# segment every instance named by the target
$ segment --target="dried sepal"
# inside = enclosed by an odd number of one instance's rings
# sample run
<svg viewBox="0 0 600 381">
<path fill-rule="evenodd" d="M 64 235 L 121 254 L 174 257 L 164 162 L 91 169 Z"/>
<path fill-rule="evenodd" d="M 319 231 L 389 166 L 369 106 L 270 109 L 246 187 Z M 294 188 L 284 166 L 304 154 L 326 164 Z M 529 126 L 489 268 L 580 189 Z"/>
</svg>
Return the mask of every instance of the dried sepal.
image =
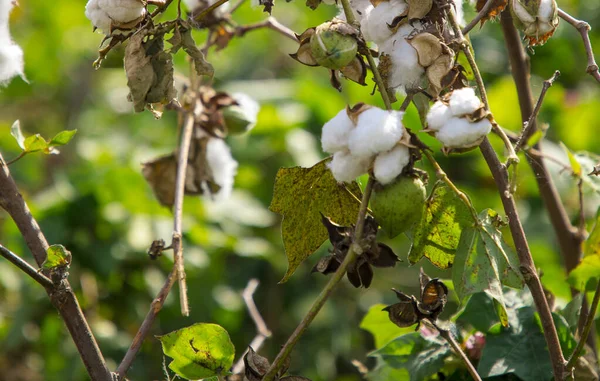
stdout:
<svg viewBox="0 0 600 381">
<path fill-rule="evenodd" d="M 258 355 L 250 345 L 246 354 L 243 359 L 245 367 L 245 375 L 248 381 L 260 381 L 269 369 L 270 365 L 269 361 L 265 357 Z"/>
<path fill-rule="evenodd" d="M 445 77 L 452 69 L 454 65 L 454 59 L 453 55 L 447 54 L 441 54 L 435 61 L 432 65 L 428 67 L 426 71 L 426 75 L 428 79 L 430 84 L 429 93 L 433 95 L 438 95 L 443 88 L 442 81 Z"/>
<path fill-rule="evenodd" d="M 305 42 L 301 42 L 297 52 L 289 55 L 290 57 L 303 64 L 309 66 L 319 66 L 312 54 L 310 45 L 309 40 Z"/>
<path fill-rule="evenodd" d="M 418 59 L 419 64 L 424 67 L 427 67 L 433 64 L 442 53 L 443 52 L 442 43 L 439 38 L 430 33 L 419 33 L 409 40 L 409 42 L 413 48 L 417 51 Z"/>
<path fill-rule="evenodd" d="M 431 11 L 433 4 L 433 0 L 408 0 L 409 9 L 408 16 L 409 20 L 418 20 L 422 19 Z"/>
<path fill-rule="evenodd" d="M 361 85 L 366 86 L 366 82 L 365 81 L 367 73 L 367 68 L 365 63 L 363 59 L 360 55 L 356 55 L 356 56 L 347 66 L 343 67 L 340 71 L 346 78 Z"/>
<path fill-rule="evenodd" d="M 480 25 L 482 26 L 488 20 L 497 18 L 506 7 L 508 3 L 508 0 L 494 0 L 494 4 L 492 6 L 490 10 L 481 20 Z M 477 0 L 476 7 L 477 12 L 481 11 L 487 2 L 489 0 Z"/>
<path fill-rule="evenodd" d="M 511 14 L 516 27 L 524 32 L 525 38 L 528 42 L 528 46 L 543 45 L 554 33 L 559 23 L 558 8 L 555 0 L 545 0 L 543 2 L 550 1 L 550 8 L 542 4 L 542 0 L 511 0 L 510 5 Z"/>
</svg>

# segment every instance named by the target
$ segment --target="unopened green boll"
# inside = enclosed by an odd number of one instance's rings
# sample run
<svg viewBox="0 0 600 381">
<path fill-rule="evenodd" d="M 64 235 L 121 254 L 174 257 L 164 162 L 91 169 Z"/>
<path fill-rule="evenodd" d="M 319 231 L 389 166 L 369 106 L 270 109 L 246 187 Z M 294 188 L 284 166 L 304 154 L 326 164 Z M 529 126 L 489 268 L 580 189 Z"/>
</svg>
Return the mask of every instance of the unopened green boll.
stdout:
<svg viewBox="0 0 600 381">
<path fill-rule="evenodd" d="M 559 20 L 557 12 L 558 8 L 555 0 L 510 0 L 510 9 L 515 25 L 518 29 L 522 30 L 531 46 L 544 44 L 552 35 L 558 26 Z"/>
<path fill-rule="evenodd" d="M 315 32 L 310 41 L 311 52 L 313 57 L 319 65 L 331 69 L 338 70 L 343 68 L 352 62 L 356 55 L 358 46 L 356 39 L 352 36 L 338 32 L 335 24 L 329 22 L 320 25 L 316 28 Z"/>
</svg>

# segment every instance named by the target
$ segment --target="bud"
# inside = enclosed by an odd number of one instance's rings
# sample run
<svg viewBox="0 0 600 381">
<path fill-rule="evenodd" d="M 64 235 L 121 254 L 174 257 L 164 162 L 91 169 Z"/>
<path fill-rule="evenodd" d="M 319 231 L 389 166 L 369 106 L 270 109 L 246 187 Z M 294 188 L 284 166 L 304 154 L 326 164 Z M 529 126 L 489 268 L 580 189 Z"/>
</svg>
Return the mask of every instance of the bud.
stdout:
<svg viewBox="0 0 600 381">
<path fill-rule="evenodd" d="M 555 0 L 512 0 L 510 4 L 510 9 L 516 27 L 523 31 L 530 46 L 541 45 L 545 43 L 553 34 L 557 27 L 559 22 L 557 11 L 557 5 Z"/>
<path fill-rule="evenodd" d="M 237 103 L 223 109 L 223 116 L 225 124 L 226 125 L 228 134 L 233 135 L 239 135 L 249 131 L 255 126 L 257 120 L 257 116 L 260 107 L 255 100 L 245 94 L 239 93 L 231 95 L 232 97 Z"/>
<path fill-rule="evenodd" d="M 318 64 L 329 69 L 339 70 L 350 64 L 356 56 L 358 48 L 357 42 L 354 36 L 350 33 L 343 30 L 353 28 L 344 22 L 326 22 L 318 26 L 315 31 L 310 40 L 310 46 L 312 55 Z"/>
</svg>

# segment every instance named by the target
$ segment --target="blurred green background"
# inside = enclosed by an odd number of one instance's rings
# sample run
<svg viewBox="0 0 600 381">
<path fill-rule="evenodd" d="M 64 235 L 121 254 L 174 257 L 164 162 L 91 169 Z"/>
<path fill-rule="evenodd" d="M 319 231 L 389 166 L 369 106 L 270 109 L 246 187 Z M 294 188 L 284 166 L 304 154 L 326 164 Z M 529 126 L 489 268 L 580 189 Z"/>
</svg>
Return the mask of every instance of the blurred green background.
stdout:
<svg viewBox="0 0 600 381">
<path fill-rule="evenodd" d="M 0 151 L 7 160 L 19 155 L 19 147 L 10 134 L 10 126 L 18 118 L 26 136 L 37 132 L 48 138 L 65 129 L 79 129 L 75 139 L 56 156 L 28 155 L 10 168 L 50 244 L 64 244 L 74 255 L 69 277 L 111 370 L 117 367 L 173 263 L 170 254 L 152 262 L 145 253 L 152 239 L 171 239 L 172 213 L 158 204 L 141 175 L 140 163 L 175 149 L 177 137 L 176 115 L 168 112 L 158 121 L 148 112 L 134 114 L 126 98 L 128 92 L 122 65 L 123 48 L 112 51 L 100 71 L 92 68 L 102 36 L 94 32 L 84 14 L 85 0 L 59 1 L 21 0 L 11 16 L 11 35 L 24 48 L 27 83 L 18 78 L 0 90 Z M 151 332 L 160 335 L 196 322 L 217 322 L 228 330 L 239 355 L 257 333 L 239 294 L 252 277 L 262 282 L 254 298 L 274 336 L 267 340 L 260 352 L 272 359 L 328 279 L 309 270 L 328 249 L 327 243 L 304 264 L 286 284 L 278 284 L 287 267 L 280 236 L 280 217 L 268 211 L 276 171 L 283 166 L 311 166 L 324 156 L 319 143 L 320 126 L 347 104 L 363 101 L 380 105 L 379 97 L 370 95 L 372 88 L 345 82 L 341 95 L 330 86 L 326 69 L 304 67 L 287 56 L 295 51 L 295 44 L 270 30 L 259 30 L 233 40 L 225 50 L 209 52 L 208 59 L 216 68 L 216 89 L 246 92 L 262 103 L 257 127 L 248 135 L 226 139 L 240 165 L 231 199 L 218 203 L 188 196 L 185 203 L 185 256 L 191 311 L 189 319 L 181 316 L 175 287 Z M 63 324 L 41 288 L 6 262 L 0 259 L 0 380 L 86 380 L 85 370 Z M 371 289 L 355 289 L 345 280 L 300 342 L 292 357 L 291 372 L 316 380 L 361 380 L 350 360 L 357 359 L 372 366 L 366 354 L 375 347 L 371 335 L 357 327 L 371 304 L 394 302 L 391 286 L 416 294 L 419 268 L 405 264 L 410 241 L 403 236 L 388 242 L 405 262 L 392 269 L 378 269 Z M 539 117 L 550 125 L 545 146 L 547 153 L 568 162 L 556 142 L 562 141 L 575 151 L 600 151 L 600 86 L 585 72 L 586 56 L 578 32 L 563 22 L 549 43 L 531 52 L 534 95 L 539 93 L 542 81 L 558 69 L 563 74 L 549 92 Z M 519 165 L 518 204 L 537 266 L 543 270 L 542 283 L 555 294 L 561 307 L 571 296 L 551 228 L 536 189 L 533 172 L 526 164 Z M 491 22 L 471 32 L 476 55 L 487 84 L 493 113 L 502 126 L 515 131 L 520 129 L 520 115 L 498 22 Z M 449 175 L 472 197 L 478 210 L 490 207 L 501 210 L 494 183 L 478 151 L 449 158 L 437 155 Z M 303 1 L 277 2 L 272 15 L 298 33 L 337 14 L 334 6 L 321 5 L 315 12 L 305 7 Z M 128 375 L 133 380 L 163 380 L 161 344 L 150 335 L 145 342 Z M 600 57 L 600 9 L 597 0 L 559 0 L 559 7 L 591 23 L 591 42 Z M 15 226 L 5 213 L 0 213 L 0 243 L 33 262 Z M 550 163 L 563 199 L 575 220 L 578 211 L 575 182 Z M 266 18 L 266 14 L 246 2 L 233 18 L 242 25 Z M 586 188 L 586 215 L 591 219 L 600 203 L 596 191 Z M 416 111 L 411 107 L 404 121 L 409 128 L 421 129 Z M 449 274 L 422 263 L 429 275 L 449 278 Z M 188 75 L 182 52 L 176 59 L 181 75 Z M 447 309 L 446 316 L 459 308 L 454 299 Z M 427 136 L 422 137 L 439 152 L 439 144 Z M 173 5 L 162 20 L 175 17 Z M 196 41 L 202 42 L 206 33 L 197 32 Z M 466 4 L 467 20 L 475 14 Z M 501 153 L 501 143 L 494 136 L 493 142 Z"/>
</svg>

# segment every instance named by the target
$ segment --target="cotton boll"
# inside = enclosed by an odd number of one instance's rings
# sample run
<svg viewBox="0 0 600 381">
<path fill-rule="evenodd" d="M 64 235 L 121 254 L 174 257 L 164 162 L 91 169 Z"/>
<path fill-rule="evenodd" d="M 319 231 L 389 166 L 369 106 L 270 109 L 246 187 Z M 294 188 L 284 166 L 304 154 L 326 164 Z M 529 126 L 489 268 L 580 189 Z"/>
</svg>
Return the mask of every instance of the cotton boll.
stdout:
<svg viewBox="0 0 600 381">
<path fill-rule="evenodd" d="M 375 158 L 373 169 L 374 175 L 378 182 L 384 185 L 393 182 L 397 176 L 401 173 L 404 168 L 410 161 L 410 153 L 408 147 L 402 145 L 398 145 L 389 151 L 381 153 Z"/>
<path fill-rule="evenodd" d="M 464 26 L 465 24 L 464 13 L 463 4 L 463 0 L 453 0 L 455 7 L 456 17 L 459 24 L 459 25 Z"/>
<path fill-rule="evenodd" d="M 370 6 L 366 9 L 366 13 L 361 22 L 361 30 L 365 39 L 380 44 L 392 36 L 393 32 L 387 25 L 391 24 L 396 17 L 405 13 L 408 6 L 404 1 L 397 1 L 389 2 L 385 1 L 380 3 L 375 7 Z"/>
<path fill-rule="evenodd" d="M 466 148 L 471 147 L 490 132 L 492 126 L 490 121 L 486 119 L 471 124 L 467 119 L 461 118 L 453 117 L 437 132 L 436 137 L 439 141 L 443 143 L 446 148 Z"/>
<path fill-rule="evenodd" d="M 369 157 L 358 157 L 353 155 L 348 151 L 344 150 L 335 153 L 332 160 L 327 165 L 330 169 L 335 179 L 339 182 L 350 182 L 354 180 L 359 176 L 368 172 L 372 159 Z"/>
<path fill-rule="evenodd" d="M 394 111 L 387 111 L 377 108 L 371 108 L 359 114 L 356 128 L 350 132 L 349 144 L 349 148 L 352 155 L 365 157 L 370 156 L 387 151 L 394 147 L 398 141 L 402 138 L 405 130 L 402 121 L 404 112 Z"/>
<path fill-rule="evenodd" d="M 221 188 L 215 195 L 217 199 L 223 199 L 228 198 L 232 190 L 235 176 L 237 171 L 238 164 L 236 160 L 232 158 L 231 152 L 224 140 L 217 138 L 210 138 L 206 147 L 206 162 L 211 172 L 214 183 L 220 186 Z"/>
<path fill-rule="evenodd" d="M 423 67 L 419 65 L 417 51 L 406 41 L 405 37 L 397 33 L 380 45 L 381 51 L 390 56 L 392 65 L 391 72 L 388 77 L 388 88 L 396 88 L 400 86 L 406 88 L 411 88 L 417 86 L 420 82 L 425 71 Z"/>
<path fill-rule="evenodd" d="M 23 69 L 23 51 L 19 46 L 11 42 L 0 45 L 0 85 L 3 85 L 7 83 L 14 77 L 18 75 L 24 78 Z"/>
<path fill-rule="evenodd" d="M 238 103 L 238 106 L 245 119 L 249 123 L 246 127 L 246 131 L 250 130 L 256 125 L 258 114 L 260 110 L 260 106 L 258 102 L 248 95 L 243 93 L 234 93 L 230 96 Z"/>
<path fill-rule="evenodd" d="M 324 124 L 322 132 L 321 140 L 323 151 L 330 153 L 334 153 L 343 150 L 347 150 L 350 133 L 354 128 L 354 125 L 348 116 L 346 109 L 342 109 L 336 116 L 326 123 Z"/>
<path fill-rule="evenodd" d="M 437 100 L 430 109 L 427 115 L 427 122 L 429 130 L 439 131 L 442 127 L 452 116 L 450 109 L 447 105 Z"/>
<path fill-rule="evenodd" d="M 94 26 L 102 31 L 106 34 L 110 33 L 112 27 L 116 25 L 128 23 L 140 18 L 145 15 L 146 11 L 144 4 L 141 0 L 89 0 L 86 5 L 85 14 L 87 18 L 91 21 Z"/>
<path fill-rule="evenodd" d="M 460 116 L 472 113 L 477 110 L 481 107 L 481 103 L 480 99 L 476 96 L 473 88 L 468 88 L 468 87 L 453 91 L 450 97 L 449 106 L 451 111 L 454 116 Z"/>
</svg>

